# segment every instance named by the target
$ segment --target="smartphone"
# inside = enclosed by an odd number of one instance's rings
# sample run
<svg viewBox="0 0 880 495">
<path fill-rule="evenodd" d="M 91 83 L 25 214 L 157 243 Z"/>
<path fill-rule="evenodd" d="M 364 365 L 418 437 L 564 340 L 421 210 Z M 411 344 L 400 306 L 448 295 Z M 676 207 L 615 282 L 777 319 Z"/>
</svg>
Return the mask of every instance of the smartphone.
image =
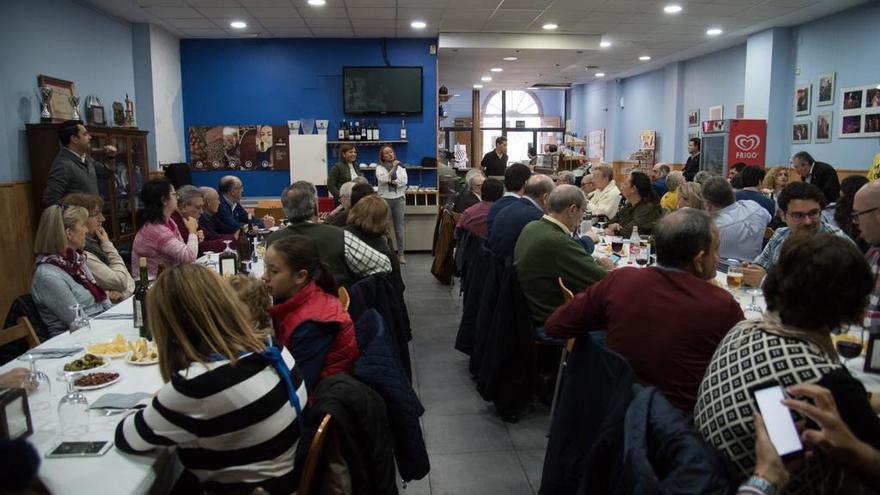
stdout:
<svg viewBox="0 0 880 495">
<path fill-rule="evenodd" d="M 785 398 L 783 389 L 777 381 L 771 381 L 756 385 L 750 388 L 752 396 L 764 421 L 770 439 L 780 457 L 785 461 L 802 456 L 804 452 L 802 444 L 789 408 L 780 402 Z"/>
<path fill-rule="evenodd" d="M 612 253 L 611 258 L 612 262 L 616 265 L 621 258 L 621 256 Z"/>
<path fill-rule="evenodd" d="M 112 443 L 108 441 L 100 441 L 90 442 L 85 441 L 81 442 L 62 442 L 45 455 L 48 458 L 85 457 L 95 457 L 104 455 L 109 449 Z"/>
</svg>

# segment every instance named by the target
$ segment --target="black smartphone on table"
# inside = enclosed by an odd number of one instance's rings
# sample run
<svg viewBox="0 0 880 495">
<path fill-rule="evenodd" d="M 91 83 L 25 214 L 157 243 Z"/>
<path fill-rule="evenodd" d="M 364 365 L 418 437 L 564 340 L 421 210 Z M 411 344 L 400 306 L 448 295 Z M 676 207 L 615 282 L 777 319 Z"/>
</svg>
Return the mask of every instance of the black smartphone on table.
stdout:
<svg viewBox="0 0 880 495">
<path fill-rule="evenodd" d="M 109 449 L 112 443 L 108 441 L 66 441 L 60 443 L 45 455 L 48 458 L 82 457 L 95 457 L 104 455 Z"/>
<path fill-rule="evenodd" d="M 785 461 L 803 456 L 804 450 L 790 410 L 790 409 L 780 402 L 786 398 L 782 387 L 777 381 L 770 381 L 751 386 L 749 390 L 764 421 L 770 439 L 780 457 Z"/>
</svg>

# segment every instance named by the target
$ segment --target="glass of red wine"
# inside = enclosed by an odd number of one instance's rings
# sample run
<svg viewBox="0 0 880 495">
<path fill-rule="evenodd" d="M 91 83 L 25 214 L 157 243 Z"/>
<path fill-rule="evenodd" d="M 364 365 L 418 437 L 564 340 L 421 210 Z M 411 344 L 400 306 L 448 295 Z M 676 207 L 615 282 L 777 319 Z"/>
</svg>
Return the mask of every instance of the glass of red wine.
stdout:
<svg viewBox="0 0 880 495">
<path fill-rule="evenodd" d="M 835 348 L 844 360 L 844 366 L 848 364 L 849 360 L 860 356 L 863 348 L 863 337 L 861 334 L 858 340 L 848 339 L 842 335 L 836 340 Z"/>
<path fill-rule="evenodd" d="M 611 238 L 611 243 L 612 251 L 616 254 L 621 255 L 623 248 L 623 238 L 619 236 L 615 236 Z"/>
</svg>

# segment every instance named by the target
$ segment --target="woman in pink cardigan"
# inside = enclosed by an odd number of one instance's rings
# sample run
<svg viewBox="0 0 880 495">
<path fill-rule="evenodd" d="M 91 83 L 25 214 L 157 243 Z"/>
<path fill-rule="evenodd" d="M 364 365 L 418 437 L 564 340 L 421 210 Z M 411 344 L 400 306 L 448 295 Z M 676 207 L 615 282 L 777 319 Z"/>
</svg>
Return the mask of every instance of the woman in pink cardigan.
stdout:
<svg viewBox="0 0 880 495">
<path fill-rule="evenodd" d="M 198 251 L 197 219 L 190 217 L 183 220 L 188 232 L 186 243 L 174 222 L 170 217 L 177 208 L 177 194 L 170 182 L 163 178 L 157 178 L 144 183 L 141 193 L 143 209 L 138 212 L 141 226 L 134 239 L 132 250 L 132 275 L 138 276 L 139 259 L 145 256 L 148 260 L 148 272 L 151 279 L 156 277 L 159 266 L 168 267 L 196 261 Z"/>
</svg>

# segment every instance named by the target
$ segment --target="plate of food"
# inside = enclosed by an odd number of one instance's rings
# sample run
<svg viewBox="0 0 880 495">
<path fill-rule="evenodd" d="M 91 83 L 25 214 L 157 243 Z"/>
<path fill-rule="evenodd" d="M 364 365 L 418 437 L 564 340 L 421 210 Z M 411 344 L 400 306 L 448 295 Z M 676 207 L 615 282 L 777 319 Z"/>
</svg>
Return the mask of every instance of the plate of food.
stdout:
<svg viewBox="0 0 880 495">
<path fill-rule="evenodd" d="M 81 391 L 85 391 L 99 389 L 113 384 L 121 379 L 121 375 L 116 372 L 91 372 L 89 373 L 84 373 L 74 380 L 74 386 Z"/>
<path fill-rule="evenodd" d="M 130 364 L 137 365 L 152 365 L 158 363 L 158 352 L 155 344 L 144 339 L 139 339 L 131 344 L 132 350 L 126 357 L 125 361 Z"/>
<path fill-rule="evenodd" d="M 70 373 L 81 372 L 105 367 L 109 364 L 107 360 L 94 354 L 87 353 L 80 358 L 64 363 L 61 367 L 61 371 Z"/>
<path fill-rule="evenodd" d="M 89 345 L 86 349 L 86 352 L 105 358 L 114 359 L 126 356 L 131 350 L 131 349 L 122 334 L 117 334 L 113 340 L 106 342 L 101 342 Z"/>
</svg>

